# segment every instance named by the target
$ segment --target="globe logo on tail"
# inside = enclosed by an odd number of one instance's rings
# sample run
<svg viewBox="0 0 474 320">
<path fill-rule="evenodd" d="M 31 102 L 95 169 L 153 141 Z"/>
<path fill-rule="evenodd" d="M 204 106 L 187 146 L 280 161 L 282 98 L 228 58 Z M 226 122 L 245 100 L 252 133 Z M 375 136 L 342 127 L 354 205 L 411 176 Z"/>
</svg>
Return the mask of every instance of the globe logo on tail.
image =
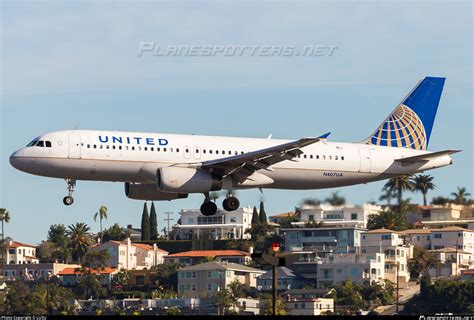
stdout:
<svg viewBox="0 0 474 320">
<path fill-rule="evenodd" d="M 372 135 L 368 140 L 368 144 L 383 146 L 415 149 L 422 150 L 426 150 L 427 141 L 427 137 L 424 126 L 421 120 L 418 116 L 412 109 L 405 105 L 401 104 L 394 111 L 376 131 Z"/>
</svg>

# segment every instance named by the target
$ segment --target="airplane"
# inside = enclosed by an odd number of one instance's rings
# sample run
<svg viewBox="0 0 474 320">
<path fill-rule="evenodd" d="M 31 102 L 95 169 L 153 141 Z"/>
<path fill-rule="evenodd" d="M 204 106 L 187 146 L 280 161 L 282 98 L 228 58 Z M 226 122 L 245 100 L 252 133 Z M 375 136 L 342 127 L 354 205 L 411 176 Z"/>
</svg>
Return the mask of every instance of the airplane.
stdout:
<svg viewBox="0 0 474 320">
<path fill-rule="evenodd" d="M 252 188 L 267 189 L 317 189 L 339 187 L 366 183 L 425 171 L 453 164 L 451 155 L 461 150 L 427 151 L 434 121 L 445 81 L 443 77 L 424 77 L 369 137 L 357 143 L 328 142 L 329 133 L 316 137 L 309 137 L 296 140 L 281 140 L 269 138 L 248 138 L 150 133 L 73 130 L 47 133 L 33 139 L 27 146 L 16 151 L 10 157 L 10 164 L 17 169 L 35 175 L 66 179 L 68 195 L 63 198 L 64 205 L 71 205 L 74 200 L 72 196 L 77 180 L 124 182 L 126 196 L 131 199 L 157 201 L 187 198 L 189 194 L 204 194 L 204 201 L 200 209 L 203 215 L 215 215 L 218 206 L 210 199 L 209 192 L 223 190 L 228 192 L 222 205 L 227 212 L 239 209 L 239 199 L 231 192 L 235 190 Z"/>
</svg>

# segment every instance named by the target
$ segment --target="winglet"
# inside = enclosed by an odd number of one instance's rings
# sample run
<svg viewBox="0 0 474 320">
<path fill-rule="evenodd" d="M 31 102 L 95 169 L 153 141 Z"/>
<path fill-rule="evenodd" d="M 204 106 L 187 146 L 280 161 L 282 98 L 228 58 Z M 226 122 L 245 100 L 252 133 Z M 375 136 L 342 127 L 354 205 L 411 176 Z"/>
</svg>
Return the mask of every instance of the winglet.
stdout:
<svg viewBox="0 0 474 320">
<path fill-rule="evenodd" d="M 321 139 L 327 139 L 327 137 L 332 133 L 330 132 L 327 133 L 322 135 L 317 138 Z"/>
</svg>

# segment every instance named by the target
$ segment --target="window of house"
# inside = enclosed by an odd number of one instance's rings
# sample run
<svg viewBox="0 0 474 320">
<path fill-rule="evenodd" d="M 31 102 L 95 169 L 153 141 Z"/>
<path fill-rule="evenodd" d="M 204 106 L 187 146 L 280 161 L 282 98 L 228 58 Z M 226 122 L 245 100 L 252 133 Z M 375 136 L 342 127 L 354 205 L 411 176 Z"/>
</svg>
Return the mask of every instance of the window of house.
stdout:
<svg viewBox="0 0 474 320">
<path fill-rule="evenodd" d="M 442 234 L 438 233 L 436 233 L 435 235 L 434 233 L 434 238 L 437 239 L 441 239 L 442 238 Z"/>
<path fill-rule="evenodd" d="M 391 236 L 389 235 L 382 235 L 382 240 L 391 240 Z"/>
<path fill-rule="evenodd" d="M 352 213 L 351 216 L 351 220 L 357 220 L 357 213 Z"/>
</svg>

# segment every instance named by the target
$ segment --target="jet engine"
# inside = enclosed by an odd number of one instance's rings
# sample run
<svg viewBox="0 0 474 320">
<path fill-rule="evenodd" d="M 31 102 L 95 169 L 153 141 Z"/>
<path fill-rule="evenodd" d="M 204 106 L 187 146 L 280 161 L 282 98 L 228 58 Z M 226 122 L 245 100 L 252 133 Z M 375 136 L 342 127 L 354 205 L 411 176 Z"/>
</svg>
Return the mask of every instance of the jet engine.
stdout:
<svg viewBox="0 0 474 320">
<path fill-rule="evenodd" d="M 162 192 L 158 190 L 155 184 L 137 184 L 125 183 L 125 192 L 127 197 L 131 199 L 140 200 L 159 201 L 179 199 L 188 197 L 188 194 L 184 193 L 174 193 Z"/>
<path fill-rule="evenodd" d="M 159 190 L 163 192 L 180 193 L 203 193 L 222 189 L 222 181 L 218 176 L 204 170 L 190 168 L 174 167 L 164 167 L 157 170 L 157 185 Z"/>
</svg>

